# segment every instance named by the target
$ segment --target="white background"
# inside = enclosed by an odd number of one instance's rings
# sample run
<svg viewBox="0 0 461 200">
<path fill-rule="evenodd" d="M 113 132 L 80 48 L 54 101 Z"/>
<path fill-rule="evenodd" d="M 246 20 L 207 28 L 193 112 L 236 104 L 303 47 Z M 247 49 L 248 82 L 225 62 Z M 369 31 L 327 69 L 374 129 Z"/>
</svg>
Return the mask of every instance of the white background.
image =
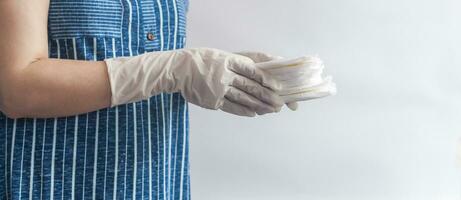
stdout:
<svg viewBox="0 0 461 200">
<path fill-rule="evenodd" d="M 262 200 L 281 199 L 317 199 L 322 200 L 367 199 L 443 200 L 460 199 L 461 170 L 457 170 L 455 163 L 457 141 L 461 133 L 461 1 L 454 0 L 234 0 L 191 0 L 188 18 L 188 47 L 214 47 L 231 51 L 248 50 L 258 50 L 288 57 L 310 54 L 320 55 L 326 65 L 326 73 L 331 74 L 338 86 L 338 95 L 324 99 L 301 103 L 299 111 L 294 112 L 284 109 L 281 113 L 254 118 L 239 118 L 220 112 L 205 110 L 191 105 L 191 150 L 192 198 L 199 200 L 242 199 Z"/>
</svg>

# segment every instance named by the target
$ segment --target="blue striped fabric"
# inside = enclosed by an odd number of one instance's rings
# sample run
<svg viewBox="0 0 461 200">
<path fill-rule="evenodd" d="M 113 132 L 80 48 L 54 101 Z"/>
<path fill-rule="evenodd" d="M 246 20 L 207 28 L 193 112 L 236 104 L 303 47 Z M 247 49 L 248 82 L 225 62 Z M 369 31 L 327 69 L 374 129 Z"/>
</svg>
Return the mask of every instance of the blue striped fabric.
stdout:
<svg viewBox="0 0 461 200">
<path fill-rule="evenodd" d="M 58 118 L 30 118 L 10 119 L 0 112 L 0 199 L 157 199 L 190 199 L 189 136 L 189 123 L 188 104 L 179 93 L 170 94 L 164 93 L 146 100 L 78 115 Z M 184 0 L 51 0 L 48 21 L 49 57 L 54 58 L 82 60 L 102 60 L 106 58 L 125 56 L 133 56 L 147 52 L 170 50 L 184 47 L 186 35 L 185 30 L 186 14 L 188 2 Z M 156 36 L 152 42 L 146 38 L 147 33 L 152 33 Z"/>
</svg>

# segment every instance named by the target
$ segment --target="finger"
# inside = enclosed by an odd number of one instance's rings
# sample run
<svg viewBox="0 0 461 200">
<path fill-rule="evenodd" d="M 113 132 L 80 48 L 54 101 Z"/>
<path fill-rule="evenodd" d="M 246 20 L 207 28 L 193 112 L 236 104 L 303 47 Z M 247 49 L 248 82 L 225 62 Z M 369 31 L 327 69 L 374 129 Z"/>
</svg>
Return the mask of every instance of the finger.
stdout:
<svg viewBox="0 0 461 200">
<path fill-rule="evenodd" d="M 257 82 L 264 86 L 276 91 L 281 90 L 281 84 L 277 81 L 274 79 L 270 77 L 270 75 L 260 69 L 256 67 L 254 63 L 248 64 L 250 63 L 233 63 L 235 64 L 231 64 L 229 68 L 234 72 L 240 75 L 244 76 Z"/>
<path fill-rule="evenodd" d="M 225 97 L 231 101 L 242 105 L 245 106 L 251 110 L 253 110 L 258 114 L 260 115 L 268 113 L 276 112 L 276 108 L 273 107 L 255 98 L 241 90 L 233 87 L 231 87 L 226 94 Z"/>
<path fill-rule="evenodd" d="M 286 104 L 289 109 L 293 111 L 296 111 L 298 108 L 298 103 L 296 102 L 290 102 L 292 103 L 288 103 Z"/>
<path fill-rule="evenodd" d="M 242 76 L 236 76 L 231 84 L 235 87 L 249 94 L 263 102 L 268 104 L 274 107 L 280 107 L 284 105 L 284 100 L 277 94 L 274 91 L 262 86 L 262 85 L 256 82 L 255 81 Z"/>
<path fill-rule="evenodd" d="M 256 115 L 257 114 L 253 111 L 252 111 L 244 106 L 241 105 L 228 100 L 229 99 L 224 99 L 224 102 L 221 108 L 223 111 L 236 115 L 250 117 L 255 117 Z"/>
</svg>

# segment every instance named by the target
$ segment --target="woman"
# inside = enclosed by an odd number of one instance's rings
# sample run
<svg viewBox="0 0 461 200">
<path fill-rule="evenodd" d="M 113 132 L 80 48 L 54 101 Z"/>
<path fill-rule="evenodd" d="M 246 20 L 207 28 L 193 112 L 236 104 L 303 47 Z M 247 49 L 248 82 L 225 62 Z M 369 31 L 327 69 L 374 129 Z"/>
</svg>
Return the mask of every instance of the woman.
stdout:
<svg viewBox="0 0 461 200">
<path fill-rule="evenodd" d="M 0 197 L 4 199 L 190 199 L 188 112 L 187 102 L 211 109 L 217 109 L 243 116 L 254 116 L 279 111 L 284 102 L 274 93 L 278 86 L 276 82 L 254 67 L 255 62 L 267 61 L 274 58 L 266 54 L 249 52 L 239 55 L 215 49 L 184 49 L 187 0 L 55 0 L 45 1 L 1 0 L 0 5 L 0 25 L 3 29 L 0 36 L 0 124 Z"/>
</svg>

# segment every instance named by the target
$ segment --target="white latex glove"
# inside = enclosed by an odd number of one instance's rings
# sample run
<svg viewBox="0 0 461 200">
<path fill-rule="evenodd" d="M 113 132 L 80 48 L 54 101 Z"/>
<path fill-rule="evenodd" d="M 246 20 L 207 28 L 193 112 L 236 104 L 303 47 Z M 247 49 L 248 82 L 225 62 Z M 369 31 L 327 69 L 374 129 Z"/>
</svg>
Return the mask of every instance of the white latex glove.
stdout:
<svg viewBox="0 0 461 200">
<path fill-rule="evenodd" d="M 283 59 L 283 57 L 271 55 L 266 53 L 260 52 L 246 51 L 242 51 L 244 52 L 237 52 L 235 53 L 247 57 L 251 59 L 256 63 L 259 63 L 271 61 L 281 59 Z M 296 111 L 298 108 L 298 103 L 296 102 L 291 102 L 286 104 L 288 108 L 292 110 L 292 111 Z"/>
<path fill-rule="evenodd" d="M 170 93 L 181 92 L 182 96 L 189 102 L 207 109 L 219 109 L 234 114 L 244 116 L 252 116 L 275 112 L 278 112 L 285 102 L 273 91 L 280 88 L 280 85 L 263 71 L 255 67 L 255 63 L 250 58 L 220 50 L 208 48 L 197 48 L 195 49 L 183 49 L 171 51 L 152 52 L 132 57 L 123 57 L 104 59 L 107 65 L 112 94 L 111 105 L 114 106 L 142 100 L 164 92 Z"/>
</svg>

